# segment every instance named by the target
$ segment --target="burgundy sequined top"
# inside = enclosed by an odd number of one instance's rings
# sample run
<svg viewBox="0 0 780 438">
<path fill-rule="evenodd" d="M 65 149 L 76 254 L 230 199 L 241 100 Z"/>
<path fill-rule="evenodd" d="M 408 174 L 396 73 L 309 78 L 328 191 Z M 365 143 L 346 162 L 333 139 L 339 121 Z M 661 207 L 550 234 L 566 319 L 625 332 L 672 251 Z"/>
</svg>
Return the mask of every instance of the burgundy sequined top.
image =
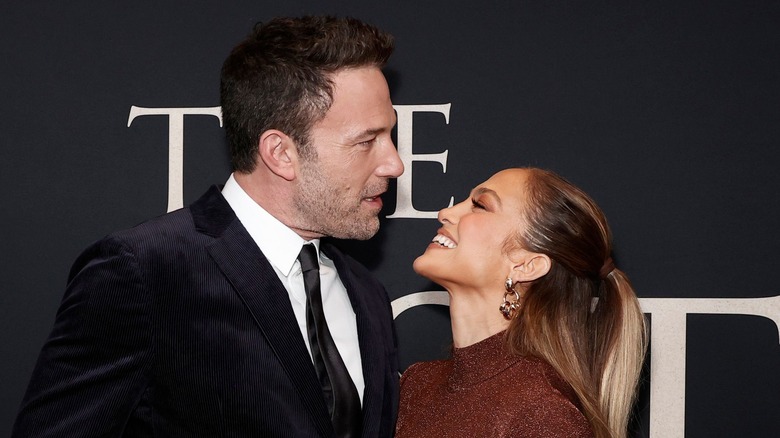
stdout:
<svg viewBox="0 0 780 438">
<path fill-rule="evenodd" d="M 551 366 L 539 359 L 511 355 L 504 350 L 504 333 L 502 332 L 468 347 L 455 349 L 451 360 L 416 363 L 409 367 L 402 376 L 400 406 L 395 438 L 434 437 L 464 437 L 471 438 L 494 437 L 540 437 L 593 438 L 590 425 L 580 410 L 576 395 Z"/>
</svg>

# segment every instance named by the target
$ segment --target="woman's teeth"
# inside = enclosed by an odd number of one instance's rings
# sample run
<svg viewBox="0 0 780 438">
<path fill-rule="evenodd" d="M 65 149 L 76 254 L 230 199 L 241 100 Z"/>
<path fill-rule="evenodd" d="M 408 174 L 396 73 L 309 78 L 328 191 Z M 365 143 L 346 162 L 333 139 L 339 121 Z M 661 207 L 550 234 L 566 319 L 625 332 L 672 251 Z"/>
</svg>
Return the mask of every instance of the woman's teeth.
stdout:
<svg viewBox="0 0 780 438">
<path fill-rule="evenodd" d="M 439 234 L 437 234 L 432 240 L 432 241 L 450 249 L 453 249 L 457 247 L 457 244 L 451 239 L 443 235 Z"/>
</svg>

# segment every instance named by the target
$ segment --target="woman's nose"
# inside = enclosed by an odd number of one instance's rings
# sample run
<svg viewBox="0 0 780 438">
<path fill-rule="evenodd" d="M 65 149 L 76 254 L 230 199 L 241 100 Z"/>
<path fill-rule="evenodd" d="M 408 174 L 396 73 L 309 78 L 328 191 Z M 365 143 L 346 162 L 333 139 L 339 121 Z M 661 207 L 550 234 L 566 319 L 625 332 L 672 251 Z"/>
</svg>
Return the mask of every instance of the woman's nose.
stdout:
<svg viewBox="0 0 780 438">
<path fill-rule="evenodd" d="M 466 201 L 442 209 L 438 212 L 437 217 L 438 221 L 442 224 L 457 224 L 460 216 L 462 215 L 461 210 Z"/>
</svg>

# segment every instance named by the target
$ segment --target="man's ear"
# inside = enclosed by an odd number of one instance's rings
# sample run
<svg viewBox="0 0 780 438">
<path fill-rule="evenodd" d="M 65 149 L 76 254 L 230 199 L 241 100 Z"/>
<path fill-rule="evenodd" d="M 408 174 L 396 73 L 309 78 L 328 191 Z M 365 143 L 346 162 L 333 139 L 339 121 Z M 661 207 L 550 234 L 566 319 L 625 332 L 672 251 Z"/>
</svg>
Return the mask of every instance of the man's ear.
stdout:
<svg viewBox="0 0 780 438">
<path fill-rule="evenodd" d="M 296 175 L 296 162 L 298 158 L 297 151 L 294 141 L 289 136 L 278 130 L 271 129 L 262 133 L 259 139 L 258 155 L 268 169 L 275 174 L 284 179 L 290 181 L 294 179 Z"/>
<path fill-rule="evenodd" d="M 523 255 L 515 264 L 512 268 L 512 274 L 511 274 L 513 281 L 523 283 L 533 281 L 546 275 L 551 268 L 551 260 L 546 254 L 524 251 Z"/>
</svg>

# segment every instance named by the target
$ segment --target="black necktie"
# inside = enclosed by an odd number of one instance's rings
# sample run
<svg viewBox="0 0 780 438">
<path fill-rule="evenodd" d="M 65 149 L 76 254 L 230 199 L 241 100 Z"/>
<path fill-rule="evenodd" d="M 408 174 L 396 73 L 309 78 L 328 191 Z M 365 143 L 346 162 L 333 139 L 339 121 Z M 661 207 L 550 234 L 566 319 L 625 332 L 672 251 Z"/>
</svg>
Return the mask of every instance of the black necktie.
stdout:
<svg viewBox="0 0 780 438">
<path fill-rule="evenodd" d="M 337 437 L 349 437 L 356 438 L 360 436 L 362 419 L 361 405 L 357 391 L 339 353 L 328 328 L 323 310 L 320 286 L 319 268 L 315 246 L 311 244 L 304 244 L 298 258 L 301 265 L 307 298 L 306 313 L 306 319 L 307 331 L 315 367 L 329 410 L 334 428 Z"/>
</svg>

